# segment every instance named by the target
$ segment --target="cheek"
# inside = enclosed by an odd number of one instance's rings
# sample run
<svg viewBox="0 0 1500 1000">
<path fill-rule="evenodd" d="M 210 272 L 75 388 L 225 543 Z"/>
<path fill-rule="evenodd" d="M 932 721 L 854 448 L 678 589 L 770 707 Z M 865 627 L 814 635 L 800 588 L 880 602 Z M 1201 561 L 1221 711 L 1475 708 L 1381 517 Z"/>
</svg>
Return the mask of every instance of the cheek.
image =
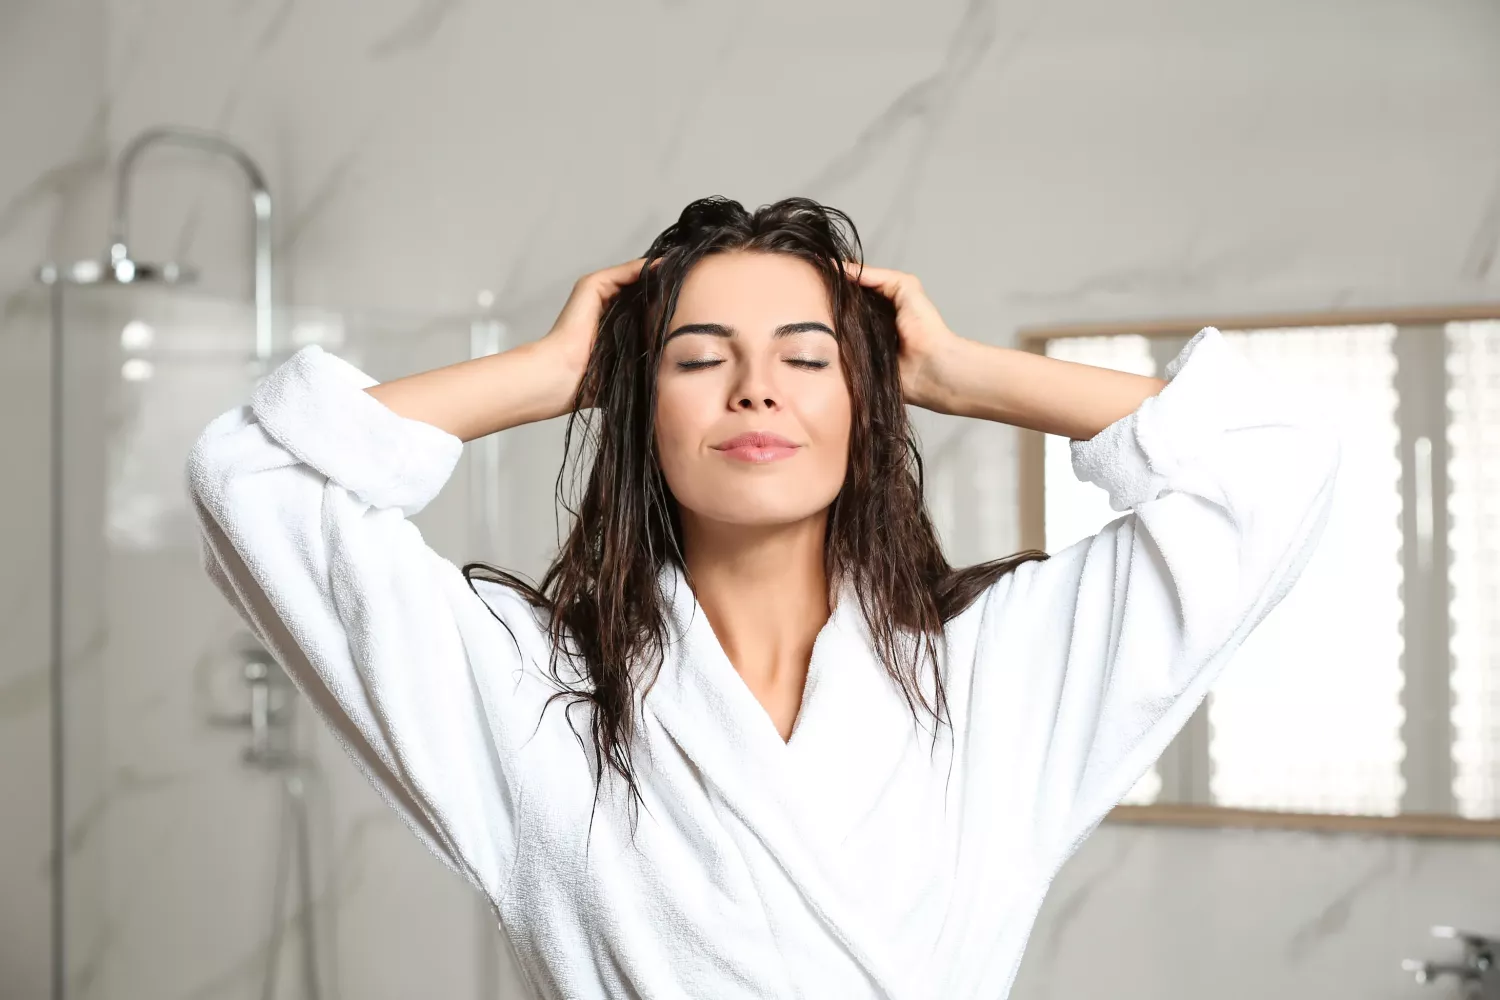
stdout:
<svg viewBox="0 0 1500 1000">
<path fill-rule="evenodd" d="M 690 393 L 684 393 L 666 385 L 659 387 L 655 419 L 656 427 L 655 435 L 657 451 L 662 470 L 670 485 L 692 459 L 697 443 L 704 439 L 705 421 L 701 402 Z"/>
<path fill-rule="evenodd" d="M 846 469 L 852 422 L 852 406 L 847 389 L 840 381 L 836 388 L 810 396 L 803 401 L 802 412 L 803 424 L 814 438 L 824 462 L 834 467 L 840 482 Z"/>
</svg>

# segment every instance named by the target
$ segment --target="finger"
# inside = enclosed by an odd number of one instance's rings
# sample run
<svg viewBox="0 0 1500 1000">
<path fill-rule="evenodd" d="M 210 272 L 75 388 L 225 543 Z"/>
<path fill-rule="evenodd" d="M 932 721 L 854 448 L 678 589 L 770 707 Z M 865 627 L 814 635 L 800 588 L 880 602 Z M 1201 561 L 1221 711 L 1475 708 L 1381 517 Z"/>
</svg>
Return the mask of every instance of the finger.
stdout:
<svg viewBox="0 0 1500 1000">
<path fill-rule="evenodd" d="M 639 257 L 605 269 L 596 274 L 608 281 L 621 284 L 628 283 L 635 280 L 639 275 L 645 261 L 645 257 Z"/>
<path fill-rule="evenodd" d="M 889 297 L 893 297 L 903 289 L 906 274 L 892 269 L 864 266 L 854 262 L 845 262 L 845 271 L 862 285 L 876 289 Z"/>
<path fill-rule="evenodd" d="M 585 279 L 600 299 L 610 298 L 620 290 L 624 285 L 632 283 L 639 277 L 644 258 L 638 258 L 593 273 Z"/>
<path fill-rule="evenodd" d="M 888 283 L 900 276 L 900 272 L 889 269 L 875 267 L 855 261 L 844 261 L 843 265 L 849 276 L 867 284 Z"/>
<path fill-rule="evenodd" d="M 646 257 L 639 257 L 610 268 L 600 274 L 609 275 L 610 279 L 620 285 L 632 283 L 639 278 L 643 270 L 642 265 L 646 263 Z M 662 263 L 664 258 L 658 256 L 650 260 L 649 267 L 654 270 Z"/>
</svg>

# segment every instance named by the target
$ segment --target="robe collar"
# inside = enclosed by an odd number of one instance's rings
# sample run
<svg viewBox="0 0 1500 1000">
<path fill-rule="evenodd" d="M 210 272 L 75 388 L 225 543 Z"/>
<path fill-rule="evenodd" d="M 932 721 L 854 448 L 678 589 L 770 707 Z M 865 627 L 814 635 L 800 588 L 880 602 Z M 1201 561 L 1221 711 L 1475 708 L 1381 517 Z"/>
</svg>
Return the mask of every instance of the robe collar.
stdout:
<svg viewBox="0 0 1500 1000">
<path fill-rule="evenodd" d="M 842 862 L 840 845 L 874 806 L 919 731 L 898 686 L 877 658 L 852 583 L 832 586 L 830 618 L 816 637 L 801 705 L 790 739 L 784 742 L 770 717 L 730 662 L 679 566 L 668 564 L 657 577 L 668 613 L 668 642 L 660 672 L 644 702 L 726 805 L 766 846 L 820 917 L 888 997 L 898 998 L 898 977 L 884 965 L 880 937 L 865 917 L 860 897 L 880 891 L 878 872 L 851 871 Z"/>
</svg>

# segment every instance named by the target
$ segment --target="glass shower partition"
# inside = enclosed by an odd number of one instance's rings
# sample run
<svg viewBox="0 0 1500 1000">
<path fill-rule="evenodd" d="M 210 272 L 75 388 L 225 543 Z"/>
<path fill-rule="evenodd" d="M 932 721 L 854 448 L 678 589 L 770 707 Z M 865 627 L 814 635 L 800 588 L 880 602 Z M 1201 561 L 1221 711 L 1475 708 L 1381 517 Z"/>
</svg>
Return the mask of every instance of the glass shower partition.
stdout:
<svg viewBox="0 0 1500 1000">
<path fill-rule="evenodd" d="M 61 365 L 54 376 L 61 427 L 52 451 L 61 471 L 60 526 L 61 756 L 55 767 L 62 791 L 62 956 L 67 998 L 351 998 L 508 995 L 504 958 L 489 912 L 471 891 L 437 864 L 378 799 L 209 581 L 202 567 L 196 524 L 184 488 L 184 457 L 209 419 L 247 400 L 264 367 L 254 359 L 254 315 L 249 305 L 156 288 L 54 288 Z M 304 309 L 281 315 L 274 361 L 315 342 L 383 380 L 504 347 L 504 327 L 463 318 L 421 323 L 398 316 Z M 526 479 L 517 465 L 500 474 L 501 446 L 494 442 L 470 451 L 447 489 L 415 519 L 430 545 L 457 562 L 479 557 L 518 565 L 498 509 Z"/>
</svg>

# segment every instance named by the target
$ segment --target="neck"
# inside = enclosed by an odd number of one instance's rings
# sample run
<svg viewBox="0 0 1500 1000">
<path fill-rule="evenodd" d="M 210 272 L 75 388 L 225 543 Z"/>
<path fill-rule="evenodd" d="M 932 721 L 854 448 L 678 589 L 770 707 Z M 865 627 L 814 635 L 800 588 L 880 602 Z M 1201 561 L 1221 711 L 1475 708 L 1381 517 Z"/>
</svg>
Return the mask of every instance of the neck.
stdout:
<svg viewBox="0 0 1500 1000">
<path fill-rule="evenodd" d="M 814 641 L 830 616 L 829 592 L 825 564 L 826 512 L 793 524 L 760 527 L 710 523 L 683 510 L 684 554 L 696 598 L 729 660 L 761 700 L 789 702 L 792 716 L 800 700 Z M 786 738 L 791 721 L 781 727 Z"/>
</svg>

